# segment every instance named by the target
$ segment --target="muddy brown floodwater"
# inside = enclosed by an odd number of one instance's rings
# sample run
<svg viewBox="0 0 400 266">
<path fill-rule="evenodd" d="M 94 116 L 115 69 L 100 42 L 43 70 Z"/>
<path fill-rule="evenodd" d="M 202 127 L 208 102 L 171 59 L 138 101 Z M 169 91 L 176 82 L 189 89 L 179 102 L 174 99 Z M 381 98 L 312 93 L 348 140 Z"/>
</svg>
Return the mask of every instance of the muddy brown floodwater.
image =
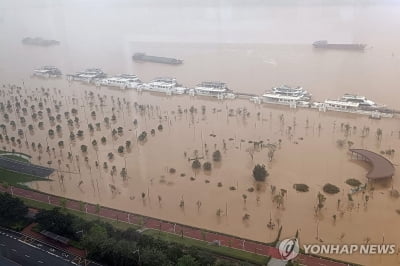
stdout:
<svg viewBox="0 0 400 266">
<path fill-rule="evenodd" d="M 22 90 L 3 88 L 3 102 L 10 100 L 13 107 L 8 119 L 0 118 L 6 126 L 8 136 L 22 139 L 22 144 L 3 141 L 0 146 L 31 154 L 33 163 L 47 165 L 48 160 L 57 171 L 50 177 L 54 182 L 33 182 L 28 184 L 33 188 L 44 192 L 213 230 L 265 242 L 274 241 L 279 225 L 283 227 L 282 238 L 292 236 L 299 230 L 301 243 L 366 243 L 399 243 L 398 216 L 399 200 L 390 196 L 390 188 L 399 189 L 399 174 L 384 182 L 371 182 L 366 193 L 371 198 L 366 202 L 364 193 L 355 194 L 351 203 L 347 196 L 351 187 L 344 182 L 349 178 L 355 178 L 365 183 L 369 165 L 349 159 L 348 142 L 353 142 L 352 147 L 369 149 L 377 152 L 395 148 L 395 154 L 388 157 L 395 164 L 399 164 L 400 125 L 397 119 L 372 120 L 361 116 L 273 106 L 256 105 L 246 100 L 234 100 L 220 101 L 199 97 L 163 95 L 96 87 L 62 80 L 50 81 L 38 79 L 26 80 Z M 385 265 L 398 263 L 398 255 L 352 256 L 336 256 L 344 260 L 371 265 Z M 337 195 L 327 195 L 324 208 L 316 215 L 317 194 L 327 182 L 341 188 Z M 265 183 L 256 184 L 252 175 L 254 164 L 265 164 L 269 173 Z M 212 162 L 212 171 L 193 170 L 189 160 L 197 155 L 201 163 Z M 288 191 L 280 208 L 273 201 L 271 186 Z M 254 147 L 254 141 L 278 146 L 271 162 L 268 158 L 268 147 Z M 76 109 L 79 122 L 69 126 L 65 115 L 66 111 L 73 120 L 72 108 Z M 311 189 L 307 192 L 296 192 L 292 186 L 298 183 L 306 183 Z M 28 113 L 15 113 L 15 96 Z M 213 162 L 212 153 L 219 149 L 223 155 L 220 163 Z M 127 140 L 132 142 L 131 148 L 120 154 L 117 147 L 125 145 Z M 50 108 L 50 116 L 62 115 L 60 121 L 50 122 L 46 108 Z M 136 138 L 143 131 L 147 132 L 147 141 L 141 142 Z M 70 132 L 77 134 L 78 130 L 83 130 L 83 136 L 70 140 Z M 28 144 L 17 134 L 20 128 L 24 130 Z M 31 115 L 43 111 L 43 117 L 33 121 Z M 123 133 L 112 136 L 112 129 L 123 128 Z M 273 230 L 266 228 L 270 218 L 276 226 Z M 363 127 L 369 127 L 369 134 L 361 138 Z M 381 140 L 377 139 L 376 133 L 378 128 L 383 132 Z M 127 170 L 127 177 L 123 178 L 120 173 L 124 166 Z M 339 147 L 336 140 L 345 140 L 345 147 Z M 88 145 L 87 153 L 81 152 L 81 145 Z M 104 121 L 105 117 L 111 118 L 109 127 Z M 55 132 L 53 138 L 47 133 L 52 128 Z M 115 155 L 111 161 L 106 155 L 111 152 Z M 26 122 L 21 124 L 19 116 L 25 117 Z M 9 123 L 13 120 L 17 123 L 14 129 Z M 64 140 L 64 147 L 60 148 L 57 143 Z M 250 214 L 249 220 L 242 220 L 245 214 Z M 93 133 L 88 128 L 89 123 L 94 126 Z M 111 173 L 112 166 L 116 167 L 115 175 Z M 36 143 L 36 150 L 32 149 L 31 142 Z M 39 142 L 43 147 L 42 152 L 37 147 Z M 56 125 L 61 125 L 61 131 L 57 132 Z M 175 173 L 170 173 L 169 168 L 177 169 Z M 100 139 L 104 136 L 107 141 L 103 144 Z M 43 121 L 43 130 L 37 125 Z M 68 160 L 68 151 L 74 155 Z M 102 168 L 105 161 L 109 169 Z M 222 212 L 220 216 L 216 215 L 219 208 Z M 92 145 L 93 140 L 97 140 L 97 146 Z M 245 202 L 242 194 L 248 195 Z M 59 105 L 59 112 L 55 107 L 55 103 Z M 48 144 L 50 152 L 45 152 Z M 114 113 L 116 120 L 111 122 Z M 33 131 L 28 129 L 32 123 Z"/>
</svg>

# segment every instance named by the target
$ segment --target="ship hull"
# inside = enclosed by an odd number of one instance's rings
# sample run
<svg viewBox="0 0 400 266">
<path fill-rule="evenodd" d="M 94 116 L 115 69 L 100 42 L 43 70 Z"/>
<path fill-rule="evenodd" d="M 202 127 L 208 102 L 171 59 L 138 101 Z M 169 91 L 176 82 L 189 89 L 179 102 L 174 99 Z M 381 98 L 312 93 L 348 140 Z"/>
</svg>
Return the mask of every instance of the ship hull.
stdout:
<svg viewBox="0 0 400 266">
<path fill-rule="evenodd" d="M 366 45 L 362 44 L 320 44 L 313 44 L 314 48 L 322 49 L 326 49 L 345 50 L 353 50 L 362 51 L 365 49 Z"/>
<path fill-rule="evenodd" d="M 172 58 L 163 57 L 155 56 L 149 56 L 142 53 L 138 53 L 134 55 L 133 54 L 132 59 L 135 61 L 148 62 L 157 63 L 174 65 L 178 65 L 183 63 L 183 61 L 178 59 Z"/>
</svg>

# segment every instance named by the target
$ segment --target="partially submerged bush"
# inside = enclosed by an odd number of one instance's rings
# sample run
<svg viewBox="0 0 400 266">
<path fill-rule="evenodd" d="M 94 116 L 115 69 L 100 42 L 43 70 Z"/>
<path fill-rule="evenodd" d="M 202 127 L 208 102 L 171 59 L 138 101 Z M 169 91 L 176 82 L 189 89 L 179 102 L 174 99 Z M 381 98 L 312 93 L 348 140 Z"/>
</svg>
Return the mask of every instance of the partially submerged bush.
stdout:
<svg viewBox="0 0 400 266">
<path fill-rule="evenodd" d="M 169 171 L 169 173 L 173 174 L 176 173 L 176 169 L 174 168 L 170 168 Z"/>
<path fill-rule="evenodd" d="M 308 192 L 309 190 L 309 186 L 305 184 L 294 184 L 293 187 L 296 191 L 301 192 Z"/>
<path fill-rule="evenodd" d="M 211 171 L 212 166 L 210 162 L 205 162 L 203 165 L 203 170 L 206 171 Z"/>
<path fill-rule="evenodd" d="M 347 179 L 345 182 L 347 182 L 345 183 L 351 186 L 357 187 L 361 185 L 362 184 L 359 180 L 352 178 Z"/>
<path fill-rule="evenodd" d="M 341 191 L 340 190 L 337 186 L 336 186 L 332 184 L 328 183 L 324 185 L 323 190 L 326 193 L 331 194 L 335 194 Z"/>
</svg>

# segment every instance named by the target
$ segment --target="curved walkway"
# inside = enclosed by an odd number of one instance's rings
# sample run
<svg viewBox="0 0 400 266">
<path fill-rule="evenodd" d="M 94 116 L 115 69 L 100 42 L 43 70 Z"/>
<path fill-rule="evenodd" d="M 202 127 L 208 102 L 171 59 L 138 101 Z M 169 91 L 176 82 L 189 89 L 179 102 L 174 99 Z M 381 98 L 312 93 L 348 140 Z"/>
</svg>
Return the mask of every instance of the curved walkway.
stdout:
<svg viewBox="0 0 400 266">
<path fill-rule="evenodd" d="M 201 241 L 212 242 L 218 240 L 222 246 L 233 248 L 252 253 L 265 256 L 270 256 L 274 258 L 281 259 L 278 249 L 260 242 L 220 233 L 162 220 L 110 208 L 104 207 L 97 208 L 95 204 L 84 203 L 83 211 L 90 214 L 131 224 L 141 225 L 147 228 L 163 231 L 169 233 L 183 236 Z M 56 206 L 60 206 L 61 199 L 65 199 L 64 198 L 30 190 L 14 187 L 10 187 L 7 189 L 0 185 L 0 191 L 7 192 L 13 195 L 49 204 Z M 347 264 L 309 255 L 299 254 L 296 259 L 306 266 L 343 266 Z M 75 200 L 66 199 L 65 207 L 72 210 L 78 211 L 82 211 L 80 202 Z"/>
<path fill-rule="evenodd" d="M 362 149 L 350 149 L 351 152 L 356 154 L 358 159 L 361 155 L 361 159 L 365 160 L 370 164 L 372 165 L 372 169 L 367 173 L 366 177 L 370 179 L 378 179 L 391 177 L 394 175 L 395 169 L 392 163 L 387 159 L 379 154 L 376 153 L 368 150 Z"/>
</svg>

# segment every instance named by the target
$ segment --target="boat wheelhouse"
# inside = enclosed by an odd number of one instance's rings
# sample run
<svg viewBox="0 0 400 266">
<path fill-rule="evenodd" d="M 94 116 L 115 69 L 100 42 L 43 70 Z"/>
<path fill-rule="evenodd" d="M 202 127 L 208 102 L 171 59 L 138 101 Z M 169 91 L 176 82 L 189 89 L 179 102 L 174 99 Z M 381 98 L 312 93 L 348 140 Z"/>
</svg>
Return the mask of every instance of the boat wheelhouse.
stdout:
<svg viewBox="0 0 400 266">
<path fill-rule="evenodd" d="M 286 85 L 281 86 L 273 88 L 262 95 L 263 102 L 266 103 L 289 105 L 294 107 L 298 106 L 303 107 L 310 107 L 311 94 L 309 93 L 301 87 L 292 88 Z"/>
<path fill-rule="evenodd" d="M 106 78 L 107 76 L 101 69 L 97 68 L 90 68 L 78 73 L 72 74 L 67 75 L 67 79 L 71 81 L 81 81 L 90 83 L 93 82 L 97 81 L 97 80 Z"/>
<path fill-rule="evenodd" d="M 139 78 L 135 75 L 127 74 L 121 74 L 108 78 L 102 79 L 97 82 L 96 85 L 101 86 L 118 87 L 122 89 L 132 88 L 136 88 L 142 83 Z"/>
<path fill-rule="evenodd" d="M 61 71 L 57 68 L 53 66 L 44 66 L 42 67 L 34 70 L 33 75 L 34 76 L 50 78 L 53 77 L 59 77 L 62 75 Z"/>
<path fill-rule="evenodd" d="M 180 86 L 175 78 L 165 77 L 158 77 L 149 82 L 138 86 L 137 89 L 139 91 L 144 91 L 157 92 L 164 93 L 168 95 L 177 94 L 183 94 L 185 93 L 187 89 L 183 87 Z"/>
<path fill-rule="evenodd" d="M 226 83 L 215 81 L 207 81 L 201 83 L 194 88 L 189 91 L 189 94 L 194 95 L 208 96 L 215 97 L 219 99 L 223 99 L 227 98 L 229 99 L 233 99 L 236 97 L 232 90 L 228 88 Z"/>
<path fill-rule="evenodd" d="M 271 92 L 277 94 L 284 96 L 288 96 L 295 97 L 301 96 L 302 98 L 302 100 L 310 100 L 311 98 L 311 94 L 307 91 L 300 87 L 299 86 L 294 88 L 291 87 L 286 85 L 281 85 L 283 86 L 272 88 Z"/>
</svg>

